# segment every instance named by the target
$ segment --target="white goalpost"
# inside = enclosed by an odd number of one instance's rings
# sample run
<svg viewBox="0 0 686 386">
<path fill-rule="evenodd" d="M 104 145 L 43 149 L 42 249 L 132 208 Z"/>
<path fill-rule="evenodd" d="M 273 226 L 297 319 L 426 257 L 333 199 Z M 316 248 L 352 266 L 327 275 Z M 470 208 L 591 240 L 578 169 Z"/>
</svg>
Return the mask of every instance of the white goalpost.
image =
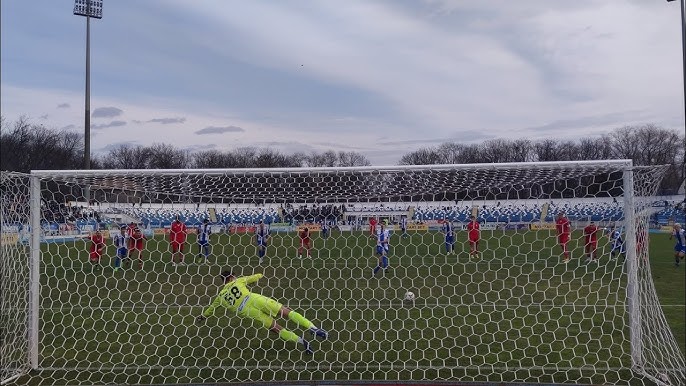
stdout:
<svg viewBox="0 0 686 386">
<path fill-rule="evenodd" d="M 686 363 L 657 296 L 650 265 L 674 263 L 668 256 L 651 256 L 656 244 L 670 242 L 649 233 L 653 198 L 667 167 L 636 167 L 628 160 L 605 161 L 335 168 L 34 171 L 30 175 L 2 172 L 1 204 L 0 313 L 0 384 L 164 384 L 262 382 L 341 382 L 423 381 L 496 383 L 686 385 Z M 327 340 L 317 340 L 292 321 L 271 314 L 279 324 L 311 343 L 312 354 L 303 351 L 302 345 L 273 335 L 259 323 L 220 307 L 203 325 L 194 323 L 223 287 L 219 275 L 227 269 L 239 276 L 264 274 L 250 289 L 282 303 L 329 332 Z M 175 252 L 171 224 L 178 220 L 187 226 L 183 252 Z M 376 254 L 380 228 L 389 230 L 388 268 Z M 140 252 L 130 237 L 124 255 L 117 251 L 113 236 L 142 233 Z M 265 254 L 257 256 L 260 222 L 268 229 Z M 557 217 L 569 219 L 569 241 L 562 241 Z M 303 228 L 308 228 L 309 245 L 302 242 Z M 198 232 L 209 235 L 206 248 Z M 472 232 L 472 216 L 481 230 Z"/>
</svg>

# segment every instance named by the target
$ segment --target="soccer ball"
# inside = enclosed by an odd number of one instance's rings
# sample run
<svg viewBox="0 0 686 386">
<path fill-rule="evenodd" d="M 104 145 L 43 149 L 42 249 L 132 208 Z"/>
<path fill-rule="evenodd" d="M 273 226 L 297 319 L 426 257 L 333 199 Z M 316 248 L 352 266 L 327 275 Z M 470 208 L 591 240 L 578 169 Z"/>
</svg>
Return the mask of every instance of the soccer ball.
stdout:
<svg viewBox="0 0 686 386">
<path fill-rule="evenodd" d="M 406 292 L 403 299 L 406 301 L 410 302 L 415 300 L 415 295 L 413 292 L 407 291 L 409 292 Z"/>
</svg>

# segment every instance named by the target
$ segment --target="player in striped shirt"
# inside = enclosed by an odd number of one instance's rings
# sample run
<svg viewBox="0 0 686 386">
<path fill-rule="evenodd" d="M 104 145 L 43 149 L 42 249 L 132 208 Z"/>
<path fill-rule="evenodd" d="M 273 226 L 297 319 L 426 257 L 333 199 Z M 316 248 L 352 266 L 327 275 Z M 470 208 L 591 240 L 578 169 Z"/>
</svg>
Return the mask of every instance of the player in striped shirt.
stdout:
<svg viewBox="0 0 686 386">
<path fill-rule="evenodd" d="M 256 229 L 255 234 L 256 242 L 258 251 L 259 263 L 262 264 L 264 260 L 269 239 L 269 229 L 265 225 L 263 221 L 261 221 Z"/>
<path fill-rule="evenodd" d="M 624 242 L 620 228 L 615 228 L 610 230 L 609 237 L 611 244 L 611 252 L 610 250 L 611 259 L 615 261 L 617 254 L 621 254 L 626 260 L 625 250 L 625 246 Z"/>
<path fill-rule="evenodd" d="M 327 239 L 329 235 L 329 226 L 326 219 L 323 219 L 321 223 L 321 235 L 323 239 Z"/>
<path fill-rule="evenodd" d="M 455 253 L 454 244 L 455 242 L 453 226 L 450 220 L 446 220 L 444 224 L 443 228 L 445 239 L 446 254 Z"/>
<path fill-rule="evenodd" d="M 376 253 L 379 257 L 378 265 L 374 268 L 373 273 L 373 278 L 378 271 L 382 269 L 386 271 L 388 267 L 388 258 L 389 244 L 390 232 L 386 228 L 387 220 L 382 221 L 377 229 L 377 236 Z"/>
<path fill-rule="evenodd" d="M 202 224 L 198 226 L 197 233 L 198 257 L 204 257 L 206 263 L 208 262 L 208 258 L 210 253 L 210 246 L 209 242 L 210 240 L 211 228 L 209 225 L 209 219 L 204 219 Z"/>
<path fill-rule="evenodd" d="M 402 216 L 400 220 L 401 236 L 404 238 L 408 236 L 407 229 L 407 218 L 406 216 Z"/>
<path fill-rule="evenodd" d="M 114 272 L 117 272 L 121 266 L 122 260 L 128 260 L 128 249 L 127 249 L 129 238 L 127 234 L 127 228 L 124 226 L 122 226 L 119 234 L 115 234 L 113 237 L 113 242 L 116 249 L 115 264 Z"/>
<path fill-rule="evenodd" d="M 279 336 L 283 340 L 302 345 L 306 353 L 312 354 L 313 352 L 308 341 L 279 325 L 273 318 L 280 316 L 295 323 L 302 328 L 306 329 L 315 336 L 321 339 L 325 339 L 329 336 L 325 330 L 315 327 L 313 323 L 298 312 L 292 310 L 273 299 L 260 294 L 252 293 L 246 286 L 256 282 L 264 275 L 258 274 L 245 277 L 237 277 L 229 271 L 223 271 L 224 285 L 218 296 L 214 299 L 210 306 L 205 309 L 196 319 L 199 324 L 212 315 L 218 307 L 224 307 L 235 313 L 240 317 L 252 319 Z"/>
<path fill-rule="evenodd" d="M 680 266 L 680 261 L 683 260 L 686 254 L 686 232 L 678 222 L 673 225 L 673 231 L 670 236 L 670 240 L 673 236 L 676 240 L 676 243 L 674 247 L 675 266 L 678 267 Z"/>
</svg>

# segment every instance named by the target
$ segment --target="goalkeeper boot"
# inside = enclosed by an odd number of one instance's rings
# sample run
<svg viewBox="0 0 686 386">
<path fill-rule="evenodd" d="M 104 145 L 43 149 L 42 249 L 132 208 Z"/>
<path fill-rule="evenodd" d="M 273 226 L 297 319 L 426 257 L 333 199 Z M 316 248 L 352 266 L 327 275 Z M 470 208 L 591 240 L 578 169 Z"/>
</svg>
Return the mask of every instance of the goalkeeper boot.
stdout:
<svg viewBox="0 0 686 386">
<path fill-rule="evenodd" d="M 325 340 L 328 338 L 328 332 L 320 328 L 315 327 L 311 327 L 310 330 L 311 333 L 315 336 L 320 339 Z"/>
<path fill-rule="evenodd" d="M 311 355 L 313 354 L 313 351 L 311 347 L 309 342 L 303 339 L 302 341 L 302 345 L 303 343 L 305 353 Z"/>
</svg>

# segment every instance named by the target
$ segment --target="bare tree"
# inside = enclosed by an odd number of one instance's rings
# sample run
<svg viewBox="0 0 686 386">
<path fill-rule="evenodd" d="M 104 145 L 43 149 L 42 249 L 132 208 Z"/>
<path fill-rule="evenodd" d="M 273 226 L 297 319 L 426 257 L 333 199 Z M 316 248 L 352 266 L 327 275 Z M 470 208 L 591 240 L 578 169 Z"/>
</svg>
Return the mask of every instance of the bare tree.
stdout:
<svg viewBox="0 0 686 386">
<path fill-rule="evenodd" d="M 509 143 L 509 162 L 527 162 L 532 161 L 533 157 L 533 153 L 532 144 L 530 140 L 526 139 L 517 139 Z"/>
<path fill-rule="evenodd" d="M 548 161 L 557 161 L 566 160 L 566 152 L 563 148 L 563 144 L 559 140 L 551 139 L 547 139 L 537 142 L 533 146 L 533 151 L 535 160 L 543 162 Z"/>
<path fill-rule="evenodd" d="M 442 158 L 436 149 L 432 148 L 420 148 L 420 149 L 402 156 L 399 163 L 402 165 L 423 165 L 436 164 L 440 163 Z"/>
<path fill-rule="evenodd" d="M 309 154 L 306 160 L 307 166 L 314 167 L 332 167 L 337 166 L 339 159 L 338 155 L 334 150 L 330 150 L 322 153 L 313 152 Z"/>
<path fill-rule="evenodd" d="M 78 134 L 66 131 L 60 131 L 49 129 L 41 125 L 32 124 L 28 118 L 21 116 L 12 126 L 3 118 L 0 129 L 0 169 L 25 172 L 43 169 L 75 169 L 81 167 L 82 153 L 81 149 L 82 137 Z"/>
<path fill-rule="evenodd" d="M 189 157 L 186 151 L 177 148 L 172 145 L 160 143 L 156 143 L 149 148 L 150 156 L 148 167 L 152 169 L 183 169 L 188 167 L 189 163 Z"/>
<path fill-rule="evenodd" d="M 440 157 L 439 163 L 444 164 L 453 164 L 462 163 L 462 157 L 465 150 L 466 146 L 462 144 L 454 142 L 447 142 L 449 143 L 444 143 L 438 146 L 436 150 Z"/>
<path fill-rule="evenodd" d="M 191 155 L 192 161 L 192 167 L 197 169 L 214 168 L 227 168 L 232 166 L 229 164 L 227 154 L 222 152 L 218 150 L 206 150 L 202 151 L 196 152 Z"/>
<path fill-rule="evenodd" d="M 481 147 L 481 162 L 488 163 L 492 163 L 509 162 L 511 158 L 509 141 L 502 139 L 492 139 L 484 142 Z"/>
<path fill-rule="evenodd" d="M 345 167 L 362 166 L 367 166 L 371 165 L 368 159 L 363 155 L 359 153 L 351 151 L 349 152 L 340 151 L 338 154 L 338 159 L 337 166 Z"/>
<path fill-rule="evenodd" d="M 575 148 L 576 159 L 581 160 L 603 160 L 612 158 L 612 149 L 610 137 L 606 136 L 595 138 L 581 138 Z"/>
<path fill-rule="evenodd" d="M 144 169 L 149 168 L 152 156 L 152 152 L 151 148 L 146 147 L 139 145 L 132 146 L 132 145 L 123 144 L 110 150 L 101 160 L 103 167 L 107 169 Z"/>
<path fill-rule="evenodd" d="M 609 134 L 609 136 L 612 142 L 612 158 L 619 159 L 630 159 L 638 161 L 640 157 L 641 150 L 640 148 L 641 144 L 637 140 L 636 127 L 626 126 L 616 130 Z"/>
<path fill-rule="evenodd" d="M 278 151 L 271 149 L 261 149 L 255 159 L 254 167 L 264 168 L 285 167 L 298 167 L 302 165 L 296 164 L 297 160 L 285 155 Z"/>
<path fill-rule="evenodd" d="M 253 147 L 242 147 L 236 149 L 230 153 L 228 158 L 233 167 L 240 168 L 250 168 L 255 167 L 255 160 L 257 156 L 257 149 Z"/>
</svg>

